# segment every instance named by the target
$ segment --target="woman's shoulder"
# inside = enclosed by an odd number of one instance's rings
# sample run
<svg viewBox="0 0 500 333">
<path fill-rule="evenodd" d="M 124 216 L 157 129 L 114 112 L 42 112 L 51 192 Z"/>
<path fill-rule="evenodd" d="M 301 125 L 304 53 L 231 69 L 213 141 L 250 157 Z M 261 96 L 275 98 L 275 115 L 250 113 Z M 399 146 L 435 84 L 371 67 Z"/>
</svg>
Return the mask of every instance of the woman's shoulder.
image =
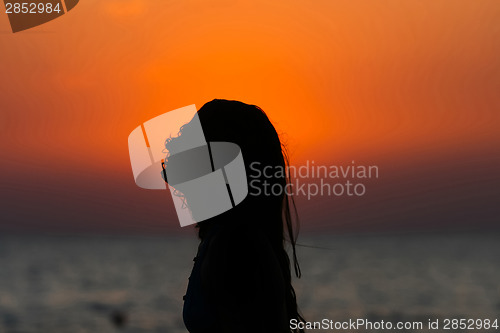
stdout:
<svg viewBox="0 0 500 333">
<path fill-rule="evenodd" d="M 202 281 L 204 288 L 207 292 L 207 297 L 214 306 L 221 317 L 221 322 L 232 322 L 234 328 L 246 321 L 250 315 L 259 312 L 260 320 L 273 332 L 280 332 L 278 328 L 286 326 L 287 321 L 285 301 L 286 284 L 281 271 L 280 265 L 270 243 L 263 234 L 256 232 L 235 234 L 229 229 L 218 231 L 210 240 L 207 250 L 207 255 L 202 265 Z"/>
<path fill-rule="evenodd" d="M 268 257 L 273 254 L 272 246 L 263 232 L 249 227 L 230 227 L 221 228 L 211 236 L 208 246 L 208 252 L 211 256 L 215 256 L 219 258 L 224 258 L 248 261 L 251 261 Z"/>
<path fill-rule="evenodd" d="M 202 267 L 202 273 L 206 280 L 217 280 L 221 282 L 230 284 L 239 282 L 244 284 L 248 283 L 271 284 L 275 287 L 284 283 L 280 262 L 270 242 L 264 234 L 255 230 L 248 230 L 245 232 L 239 227 L 236 233 L 234 229 L 228 228 L 220 230 L 212 236 L 207 246 L 206 255 Z"/>
</svg>

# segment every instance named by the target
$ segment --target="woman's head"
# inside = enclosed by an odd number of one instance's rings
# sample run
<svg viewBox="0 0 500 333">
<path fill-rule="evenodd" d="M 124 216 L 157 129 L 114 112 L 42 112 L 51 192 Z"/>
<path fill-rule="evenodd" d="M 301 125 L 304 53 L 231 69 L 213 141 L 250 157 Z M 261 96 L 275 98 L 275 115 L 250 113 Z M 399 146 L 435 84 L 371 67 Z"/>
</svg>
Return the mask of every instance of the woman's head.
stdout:
<svg viewBox="0 0 500 333">
<path fill-rule="evenodd" d="M 254 216 L 257 211 L 252 207 L 260 207 L 259 213 L 265 212 L 274 220 L 281 219 L 282 206 L 285 198 L 286 173 L 266 173 L 262 171 L 266 169 L 286 171 L 286 154 L 276 131 L 266 115 L 259 107 L 236 101 L 220 100 L 214 100 L 205 104 L 197 113 L 197 117 L 182 127 L 178 137 L 167 140 L 166 147 L 170 154 L 175 155 L 180 147 L 185 147 L 187 142 L 191 141 L 199 129 L 198 120 L 202 127 L 206 142 L 230 142 L 239 146 L 244 162 L 249 191 L 244 201 L 226 213 L 217 216 L 200 224 L 200 226 L 215 221 L 221 222 L 230 216 L 234 219 L 235 215 L 241 215 L 237 222 L 232 222 L 242 224 L 246 221 L 255 225 L 257 223 Z M 186 204 L 196 216 L 196 207 L 190 207 L 190 193 L 182 193 Z M 264 229 L 273 228 L 270 224 L 258 226 Z M 167 170 L 169 164 L 167 159 Z"/>
<path fill-rule="evenodd" d="M 283 147 L 276 131 L 265 113 L 258 106 L 250 105 L 238 101 L 214 100 L 207 103 L 197 112 L 207 141 L 225 141 L 235 143 L 240 147 L 244 162 L 249 192 L 242 204 L 238 205 L 233 213 L 239 213 L 256 223 L 253 214 L 258 212 L 250 207 L 260 207 L 260 211 L 268 214 L 279 219 L 281 214 L 281 205 L 284 198 L 284 193 L 264 191 L 264 186 L 275 185 L 275 187 L 283 189 L 286 184 L 285 174 L 281 177 L 273 175 L 266 177 L 262 171 L 264 167 L 285 169 L 286 165 Z M 263 225 L 265 229 L 271 225 Z"/>
</svg>

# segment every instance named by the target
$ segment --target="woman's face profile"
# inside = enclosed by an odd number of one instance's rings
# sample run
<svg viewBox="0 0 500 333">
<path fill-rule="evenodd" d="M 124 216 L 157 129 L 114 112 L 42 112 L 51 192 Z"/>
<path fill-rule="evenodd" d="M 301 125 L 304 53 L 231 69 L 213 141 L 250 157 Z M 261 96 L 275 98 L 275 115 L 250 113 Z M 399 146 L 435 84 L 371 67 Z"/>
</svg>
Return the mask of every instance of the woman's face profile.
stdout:
<svg viewBox="0 0 500 333">
<path fill-rule="evenodd" d="M 182 126 L 178 136 L 167 140 L 165 146 L 167 153 L 164 172 L 169 186 L 173 189 L 174 201 L 182 200 L 181 209 L 189 213 L 194 224 L 219 215 L 234 208 L 244 200 L 248 193 L 248 186 L 244 159 L 240 148 L 235 142 L 219 141 L 209 141 L 199 146 L 199 139 L 192 137 L 197 125 L 198 119 L 196 114 L 192 121 Z M 222 140 L 226 138 L 221 136 Z"/>
</svg>

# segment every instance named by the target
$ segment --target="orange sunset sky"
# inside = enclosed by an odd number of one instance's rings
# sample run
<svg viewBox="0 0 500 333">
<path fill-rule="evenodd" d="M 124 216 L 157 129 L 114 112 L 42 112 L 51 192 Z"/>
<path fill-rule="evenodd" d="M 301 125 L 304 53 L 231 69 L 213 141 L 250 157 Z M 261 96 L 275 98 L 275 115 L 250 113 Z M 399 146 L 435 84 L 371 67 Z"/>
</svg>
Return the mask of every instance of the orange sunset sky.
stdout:
<svg viewBox="0 0 500 333">
<path fill-rule="evenodd" d="M 213 98 L 237 99 L 264 108 L 288 145 L 294 166 L 313 160 L 318 164 L 348 165 L 352 162 L 379 166 L 381 176 L 367 184 L 367 194 L 361 198 L 298 198 L 303 229 L 374 230 L 486 229 L 499 225 L 500 109 L 500 1 L 330 1 L 236 1 L 82 0 L 72 11 L 39 27 L 13 34 L 6 14 L 0 12 L 0 126 L 2 134 L 0 175 L 2 216 L 0 231 L 170 232 L 180 230 L 168 192 L 140 190 L 133 181 L 127 146 L 127 135 L 142 122 L 170 110 L 194 103 L 198 108 Z"/>
</svg>

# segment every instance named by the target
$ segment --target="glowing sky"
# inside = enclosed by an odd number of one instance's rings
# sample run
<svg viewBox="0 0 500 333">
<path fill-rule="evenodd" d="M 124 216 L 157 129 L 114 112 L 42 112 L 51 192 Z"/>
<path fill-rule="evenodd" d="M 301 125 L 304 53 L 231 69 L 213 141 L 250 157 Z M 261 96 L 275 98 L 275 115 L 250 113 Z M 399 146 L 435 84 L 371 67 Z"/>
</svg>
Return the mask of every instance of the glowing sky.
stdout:
<svg viewBox="0 0 500 333">
<path fill-rule="evenodd" d="M 214 98 L 236 99 L 263 107 L 288 144 L 293 163 L 299 165 L 308 160 L 337 165 L 355 162 L 380 165 L 381 177 L 372 184 L 365 198 L 321 199 L 300 203 L 305 227 L 318 228 L 339 227 L 360 230 L 383 228 L 424 229 L 432 226 L 481 228 L 498 224 L 500 145 L 500 2 L 494 1 L 423 1 L 199 1 L 85 0 L 63 17 L 28 31 L 12 34 L 6 14 L 0 14 L 0 128 L 2 132 L 0 176 L 2 215 L 0 230 L 45 230 L 158 231 L 179 229 L 168 194 L 136 188 L 131 173 L 127 147 L 127 135 L 142 122 L 166 111 L 192 104 L 199 106 Z"/>
</svg>

